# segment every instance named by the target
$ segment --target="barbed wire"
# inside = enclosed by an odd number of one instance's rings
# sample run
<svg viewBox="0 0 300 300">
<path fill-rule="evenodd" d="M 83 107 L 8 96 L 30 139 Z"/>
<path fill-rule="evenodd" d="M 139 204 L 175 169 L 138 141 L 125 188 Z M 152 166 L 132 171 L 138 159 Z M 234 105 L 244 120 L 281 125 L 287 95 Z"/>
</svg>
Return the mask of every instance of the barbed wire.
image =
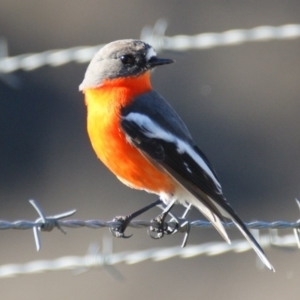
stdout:
<svg viewBox="0 0 300 300">
<path fill-rule="evenodd" d="M 114 227 L 120 225 L 120 222 L 116 221 L 90 220 L 84 220 L 72 219 L 70 220 L 64 220 L 58 221 L 55 227 L 61 226 L 59 227 L 73 228 L 73 229 L 85 227 L 92 229 L 97 229 L 107 227 Z M 251 221 L 244 224 L 251 229 L 294 229 L 300 227 L 299 221 L 294 222 L 282 221 L 267 222 L 265 221 Z M 0 230 L 17 229 L 24 230 L 44 226 L 45 223 L 41 221 L 37 222 L 28 220 L 22 220 L 12 221 L 0 220 Z M 139 220 L 134 220 L 130 222 L 128 227 L 135 228 L 146 228 L 150 226 L 158 226 L 154 223 L 149 221 Z M 190 222 L 191 227 L 200 228 L 214 228 L 210 222 L 203 220 L 196 220 Z M 224 227 L 228 229 L 236 229 L 235 225 L 232 221 L 227 223 L 223 223 Z M 172 226 L 173 222 L 167 222 L 167 225 Z"/>
<path fill-rule="evenodd" d="M 33 229 L 34 237 L 37 250 L 38 252 L 41 248 L 41 244 L 39 232 L 44 231 L 51 232 L 56 226 L 61 232 L 66 233 L 63 227 L 70 228 L 80 228 L 85 227 L 93 229 L 97 229 L 107 227 L 111 229 L 117 228 L 121 225 L 120 221 L 113 220 L 109 221 L 93 220 L 61 220 L 75 214 L 76 210 L 73 210 L 52 216 L 46 216 L 39 204 L 34 200 L 29 200 L 30 203 L 38 213 L 40 217 L 34 221 L 21 220 L 10 222 L 11 221 L 0 220 L 0 230 L 17 229 L 25 230 L 26 229 Z M 269 229 L 272 236 L 279 229 L 293 229 L 294 233 L 294 242 L 300 249 L 300 220 L 295 222 L 279 221 L 272 222 L 258 221 L 254 221 L 244 224 L 251 230 Z M 181 247 L 185 247 L 189 232 L 191 227 L 198 228 L 213 228 L 211 222 L 201 220 L 189 221 L 185 218 L 191 207 L 190 205 L 184 213 L 182 218 L 177 218 L 177 222 L 172 219 L 168 222 L 165 222 L 166 226 L 171 229 L 171 231 L 175 233 L 180 232 L 185 234 L 184 241 Z M 160 226 L 157 222 L 141 220 L 132 220 L 128 225 L 128 227 L 137 228 L 153 228 L 154 230 Z M 223 223 L 224 227 L 228 229 L 236 229 L 236 225 L 232 222 L 226 222 L 228 223 Z M 295 199 L 299 209 L 300 209 L 300 201 Z M 181 225 L 177 223 L 181 221 Z"/>
<path fill-rule="evenodd" d="M 225 242 L 211 242 L 198 245 L 190 245 L 183 248 L 177 246 L 175 247 L 156 248 L 139 251 L 113 253 L 111 237 L 108 240 L 106 236 L 101 252 L 100 247 L 96 245 L 91 245 L 87 254 L 83 256 L 68 256 L 62 257 L 52 260 L 38 260 L 23 264 L 9 264 L 0 266 L 0 278 L 32 274 L 51 271 L 73 270 L 78 274 L 92 269 L 101 267 L 108 271 L 116 280 L 120 280 L 123 276 L 113 266 L 117 264 L 123 263 L 130 265 L 150 260 L 157 262 L 177 257 L 180 258 L 190 258 L 202 255 L 211 256 L 219 255 L 231 252 L 240 253 L 248 251 L 252 249 L 251 245 L 245 240 L 233 240 L 230 245 Z M 263 248 L 267 248 L 274 247 L 286 249 L 293 249 L 297 247 L 297 243 L 294 235 L 278 236 L 274 230 L 272 235 L 264 235 L 256 237 Z M 263 268 L 262 263 L 257 259 L 257 267 Z"/>
<path fill-rule="evenodd" d="M 224 242 L 212 242 L 199 245 L 191 245 L 184 248 L 176 247 L 130 252 L 112 253 L 111 247 L 104 243 L 102 254 L 94 247 L 84 256 L 67 256 L 52 260 L 35 261 L 20 265 L 14 264 L 0 266 L 0 277 L 4 277 L 41 272 L 69 269 L 84 270 L 102 266 L 115 276 L 121 278 L 117 271 L 112 269 L 113 265 L 120 263 L 132 264 L 148 260 L 160 261 L 174 257 L 186 258 L 201 255 L 220 255 L 231 251 L 240 253 L 252 249 L 247 240 L 233 240 L 231 245 Z M 300 38 L 300 24 L 289 24 L 276 27 L 270 26 L 263 26 L 250 29 L 239 29 L 231 30 L 220 33 L 203 33 L 191 36 L 187 35 L 178 35 L 171 37 L 165 35 L 167 24 L 164 20 L 160 20 L 152 27 L 144 27 L 141 33 L 141 39 L 146 41 L 155 47 L 157 51 L 167 50 L 178 51 L 183 51 L 195 49 L 205 49 L 222 46 L 230 46 L 244 43 L 296 38 Z M 40 53 L 32 53 L 9 57 L 7 43 L 4 39 L 0 39 L 0 77 L 4 78 L 10 73 L 18 70 L 29 71 L 45 66 L 57 67 L 71 62 L 82 63 L 87 63 L 103 45 L 75 47 L 67 49 L 50 50 Z M 40 216 L 36 221 L 20 220 L 11 222 L 0 219 L 0 230 L 17 229 L 33 229 L 37 251 L 41 245 L 39 231 L 50 231 L 56 227 L 65 233 L 64 228 L 78 228 L 85 227 L 94 229 L 107 227 L 112 228 L 120 225 L 119 221 L 84 220 L 62 220 L 74 214 L 75 210 L 49 217 L 45 215 L 36 202 L 30 201 Z M 300 220 L 295 222 L 277 221 L 273 222 L 257 221 L 250 222 L 244 224 L 251 230 L 255 229 L 254 234 L 263 248 L 269 247 L 292 248 L 300 247 Z M 145 228 L 151 226 L 155 228 L 159 225 L 150 221 L 134 220 L 130 222 L 129 227 L 138 228 Z M 199 220 L 189 222 L 185 220 L 189 227 L 204 228 L 212 228 L 211 222 Z M 278 236 L 277 229 L 294 229 L 294 235 Z M 259 236 L 259 229 L 268 229 L 270 234 Z M 224 227 L 232 229 L 236 226 L 232 222 L 224 223 Z M 168 227 L 174 226 L 174 222 L 167 222 Z M 179 231 L 184 233 L 187 228 L 183 227 Z"/>
<path fill-rule="evenodd" d="M 179 51 L 184 51 L 194 49 L 206 49 L 216 47 L 237 45 L 248 42 L 258 42 L 274 40 L 296 39 L 300 37 L 300 24 L 288 24 L 276 27 L 272 26 L 262 26 L 249 29 L 236 29 L 227 31 L 220 33 L 203 33 L 191 36 L 187 35 L 178 35 L 171 37 L 165 36 L 165 31 L 168 23 L 164 20 L 158 20 L 153 27 L 145 26 L 141 33 L 141 39 L 151 44 L 158 51 L 166 50 Z M 46 65 L 53 67 L 57 67 L 71 62 L 80 63 L 86 63 L 90 61 L 96 51 L 105 45 L 103 44 L 92 46 L 83 46 L 66 49 L 49 50 L 41 53 L 32 53 L 9 57 L 7 43 L 5 39 L 0 39 L 0 73 L 4 74 L 13 72 L 19 70 L 30 71 Z"/>
</svg>

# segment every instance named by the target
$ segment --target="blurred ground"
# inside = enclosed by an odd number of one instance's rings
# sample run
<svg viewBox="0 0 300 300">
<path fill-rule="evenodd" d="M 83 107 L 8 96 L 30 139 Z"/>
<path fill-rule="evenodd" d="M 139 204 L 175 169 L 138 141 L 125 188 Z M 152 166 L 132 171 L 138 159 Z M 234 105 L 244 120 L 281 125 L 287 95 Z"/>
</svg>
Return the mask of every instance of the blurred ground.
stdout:
<svg viewBox="0 0 300 300">
<path fill-rule="evenodd" d="M 245 44 L 200 51 L 189 51 L 182 54 L 168 53 L 178 63 L 155 71 L 153 86 L 168 99 L 186 122 L 198 144 L 208 155 L 218 173 L 226 196 L 244 220 L 295 220 L 300 217 L 293 199 L 299 195 L 300 170 L 299 101 L 300 83 L 299 39 Z M 109 220 L 116 215 L 126 214 L 154 200 L 154 196 L 126 188 L 98 162 L 91 148 L 85 129 L 85 108 L 82 95 L 77 90 L 87 66 L 73 63 L 58 68 L 44 67 L 31 72 L 18 71 L 14 74 L 22 85 L 15 89 L 0 81 L 0 220 L 36 219 L 36 214 L 28 203 L 28 199 L 35 198 L 49 215 L 77 208 L 76 218 Z M 299 1 L 253 1 L 249 2 L 231 1 L 199 1 L 192 4 L 176 1 L 72 1 L 30 1 L 11 0 L 0 2 L 0 35 L 8 41 L 10 56 L 53 49 L 104 43 L 123 38 L 138 38 L 144 25 L 153 25 L 158 18 L 166 18 L 169 24 L 167 35 L 219 32 L 237 28 L 250 28 L 262 25 L 279 25 L 299 22 Z M 170 299 L 269 299 L 297 299 L 299 292 L 299 253 L 272 249 L 266 251 L 278 272 L 259 271 L 255 266 L 255 256 L 253 252 L 186 259 L 175 258 L 164 262 L 146 262 L 129 266 L 120 264 L 118 268 L 126 279 L 120 283 L 116 282 L 103 270 L 93 270 L 81 276 L 73 276 L 71 272 L 57 272 L 0 280 L 1 298 L 6 299 L 137 299 L 151 299 L 159 297 Z M 65 237 L 57 231 L 42 235 L 43 249 L 36 254 L 31 231 L 0 231 L 0 265 L 11 263 L 23 263 L 33 260 L 84 254 L 90 243 L 96 241 L 100 243 L 105 230 L 71 229 Z M 134 236 L 128 240 L 115 240 L 116 251 L 137 250 L 178 245 L 181 239 L 180 235 L 155 241 L 148 237 L 145 230 L 133 230 Z M 221 239 L 213 230 L 194 230 L 189 243 L 193 244 Z M 149 219 L 156 215 L 158 210 L 144 216 Z M 200 214 L 193 212 L 191 219 L 201 218 Z"/>
</svg>

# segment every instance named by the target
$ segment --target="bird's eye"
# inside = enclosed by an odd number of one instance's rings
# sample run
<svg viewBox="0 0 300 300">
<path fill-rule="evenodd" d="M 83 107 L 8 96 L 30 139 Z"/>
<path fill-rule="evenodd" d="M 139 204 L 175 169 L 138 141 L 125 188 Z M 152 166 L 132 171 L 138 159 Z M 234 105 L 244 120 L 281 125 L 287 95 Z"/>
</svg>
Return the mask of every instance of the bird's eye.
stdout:
<svg viewBox="0 0 300 300">
<path fill-rule="evenodd" d="M 120 58 L 120 60 L 121 60 L 123 64 L 133 64 L 135 61 L 134 56 L 130 54 L 126 55 L 122 55 Z"/>
</svg>

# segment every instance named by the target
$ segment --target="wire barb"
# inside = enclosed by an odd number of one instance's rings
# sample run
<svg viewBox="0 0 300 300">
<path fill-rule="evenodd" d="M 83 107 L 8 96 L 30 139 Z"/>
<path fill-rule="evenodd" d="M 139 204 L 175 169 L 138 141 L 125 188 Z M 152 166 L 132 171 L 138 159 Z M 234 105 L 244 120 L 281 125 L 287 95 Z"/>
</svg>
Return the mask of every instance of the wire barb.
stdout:
<svg viewBox="0 0 300 300">
<path fill-rule="evenodd" d="M 113 253 L 113 240 L 111 235 L 104 235 L 102 242 L 102 252 L 100 246 L 96 243 L 92 243 L 89 247 L 85 256 L 86 260 L 90 262 L 88 266 L 86 265 L 80 265 L 76 268 L 74 270 L 75 275 L 80 275 L 88 271 L 92 268 L 97 268 L 101 267 L 115 280 L 120 282 L 124 280 L 124 277 L 118 269 L 111 264 L 110 258 Z"/>
<path fill-rule="evenodd" d="M 180 232 L 184 233 L 184 238 L 182 243 L 181 246 L 183 248 L 186 246 L 190 232 L 190 228 L 191 228 L 190 222 L 186 219 L 188 216 L 191 210 L 192 206 L 191 202 L 188 206 L 180 219 L 182 221 L 180 225 L 179 230 Z"/>
<path fill-rule="evenodd" d="M 29 200 L 29 202 L 35 209 L 40 216 L 40 218 L 36 219 L 35 224 L 33 228 L 34 238 L 36 246 L 37 251 L 39 251 L 41 247 L 41 242 L 40 238 L 39 231 L 48 231 L 48 232 L 52 231 L 54 227 L 57 227 L 62 233 L 66 234 L 66 232 L 61 226 L 58 221 L 64 218 L 71 216 L 75 214 L 76 210 L 72 210 L 67 212 L 52 216 L 46 217 L 43 211 L 36 201 L 34 200 Z"/>
<path fill-rule="evenodd" d="M 14 74 L 1 73 L 1 69 L 0 71 L 0 80 L 2 81 L 9 86 L 15 89 L 20 88 L 21 86 L 21 82 L 19 78 Z M 0 61 L 6 59 L 9 55 L 8 49 L 8 45 L 6 39 L 0 37 Z"/>
<path fill-rule="evenodd" d="M 166 30 L 168 26 L 168 22 L 164 19 L 160 19 L 155 22 L 155 23 L 153 27 L 149 26 L 145 26 L 142 30 L 141 32 L 140 39 L 146 42 L 151 45 L 158 51 L 162 50 L 164 47 L 164 39 Z"/>
<path fill-rule="evenodd" d="M 299 226 L 298 227 L 293 229 L 294 231 L 294 232 L 296 239 L 298 247 L 299 248 L 300 248 L 300 219 L 296 222 L 299 223 Z M 300 201 L 296 198 L 295 200 L 300 211 Z"/>
</svg>

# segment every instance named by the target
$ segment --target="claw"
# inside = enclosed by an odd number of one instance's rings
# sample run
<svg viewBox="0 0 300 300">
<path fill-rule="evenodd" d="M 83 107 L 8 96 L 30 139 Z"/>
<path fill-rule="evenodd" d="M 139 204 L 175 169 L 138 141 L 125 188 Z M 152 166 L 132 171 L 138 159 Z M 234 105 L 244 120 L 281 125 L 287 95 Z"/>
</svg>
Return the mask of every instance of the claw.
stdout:
<svg viewBox="0 0 300 300">
<path fill-rule="evenodd" d="M 176 223 L 174 227 L 175 228 L 170 227 L 169 225 L 164 222 L 167 215 L 168 214 L 162 214 L 157 217 L 154 219 L 150 221 L 158 224 L 158 227 L 150 226 L 150 227 L 147 232 L 150 237 L 154 239 L 158 239 L 162 238 L 165 234 L 168 235 L 175 233 L 178 229 L 177 222 Z M 151 234 L 151 232 L 155 232 L 157 234 L 153 235 Z"/>
<path fill-rule="evenodd" d="M 179 217 L 179 218 L 174 215 L 172 215 L 172 219 L 169 221 L 174 224 L 170 225 L 164 222 L 168 214 L 170 214 L 169 209 L 170 208 L 166 208 L 163 213 L 151 221 L 152 222 L 156 222 L 158 225 L 158 227 L 150 226 L 150 227 L 147 232 L 150 237 L 154 239 L 158 239 L 162 238 L 165 234 L 168 235 L 177 233 L 179 231 L 185 234 L 184 235 L 183 241 L 181 245 L 182 248 L 186 246 L 187 242 L 190 232 L 190 223 L 186 218 L 191 208 L 191 204 L 184 213 L 182 217 Z M 151 232 L 155 232 L 155 235 L 151 234 Z"/>
<path fill-rule="evenodd" d="M 121 224 L 116 226 L 111 226 L 109 229 L 111 233 L 114 237 L 123 238 L 129 238 L 133 235 L 130 235 L 128 236 L 124 234 L 124 232 L 128 226 L 131 221 L 136 217 L 147 211 L 152 208 L 156 206 L 161 204 L 163 202 L 159 199 L 154 202 L 131 214 L 127 216 L 118 216 L 113 219 L 113 221 L 117 221 Z"/>
<path fill-rule="evenodd" d="M 116 221 L 120 223 L 121 224 L 115 227 L 110 227 L 109 229 L 111 233 L 114 237 L 121 238 L 127 238 L 125 239 L 132 237 L 133 234 L 129 235 L 125 235 L 124 232 L 126 229 L 128 225 L 131 220 L 130 217 L 126 216 L 118 216 L 113 219 L 114 223 Z"/>
<path fill-rule="evenodd" d="M 160 239 L 165 235 L 163 234 L 165 233 L 161 232 L 154 234 L 150 233 L 153 231 L 151 228 L 147 230 L 147 234 L 153 239 Z"/>
<path fill-rule="evenodd" d="M 154 239 L 159 239 L 163 237 L 166 233 L 167 231 L 167 227 L 168 227 L 164 222 L 165 216 L 162 214 L 160 215 L 154 219 L 151 220 L 151 223 L 155 223 L 154 222 L 158 224 L 158 227 L 156 227 L 150 226 L 149 230 L 147 231 L 149 236 Z M 151 232 L 155 232 L 155 235 L 152 235 Z"/>
</svg>

